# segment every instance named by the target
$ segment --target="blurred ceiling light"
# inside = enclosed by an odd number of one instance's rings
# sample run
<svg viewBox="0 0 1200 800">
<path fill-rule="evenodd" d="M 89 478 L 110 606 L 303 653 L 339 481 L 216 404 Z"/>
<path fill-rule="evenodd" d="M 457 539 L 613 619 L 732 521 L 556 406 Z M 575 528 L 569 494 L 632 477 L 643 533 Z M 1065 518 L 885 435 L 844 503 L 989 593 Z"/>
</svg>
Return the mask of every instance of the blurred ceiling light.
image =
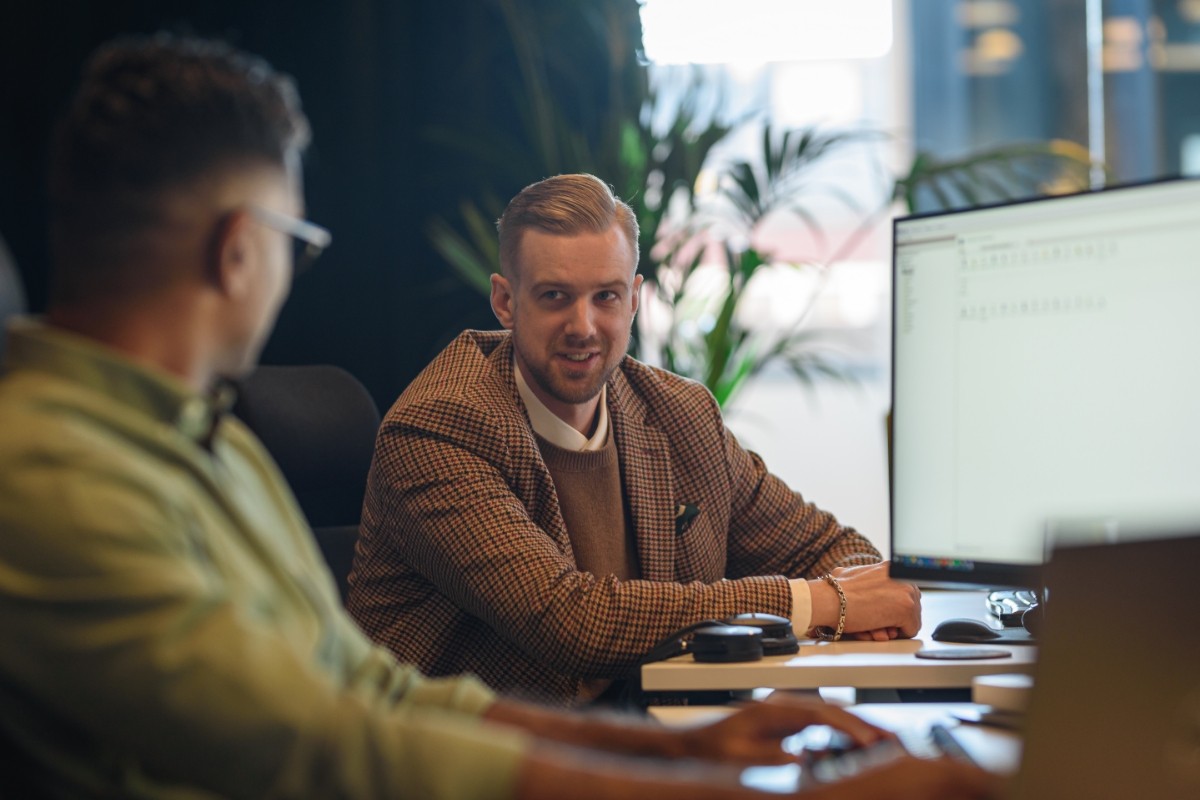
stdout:
<svg viewBox="0 0 1200 800">
<path fill-rule="evenodd" d="M 1178 12 L 1181 18 L 1185 21 L 1192 24 L 1200 23 L 1200 0 L 1179 0 L 1178 5 Z"/>
<path fill-rule="evenodd" d="M 761 63 L 779 61 L 878 58 L 889 53 L 892 43 L 892 0 L 696 0 L 642 0 L 641 16 L 645 54 L 650 61 L 661 64 L 686 63 Z"/>
<path fill-rule="evenodd" d="M 960 26 L 969 29 L 1014 26 L 1019 22 L 1020 12 L 1016 4 L 1007 0 L 962 0 L 957 4 L 956 13 Z"/>
<path fill-rule="evenodd" d="M 1114 16 L 1105 20 L 1103 27 L 1103 67 L 1106 72 L 1132 72 L 1142 69 L 1144 65 L 1142 46 L 1144 37 L 1142 25 L 1137 18 L 1125 16 Z"/>
<path fill-rule="evenodd" d="M 982 76 L 994 76 L 1003 74 L 1009 71 L 1014 61 L 1023 54 L 1023 41 L 1016 33 L 1006 28 L 994 28 L 982 32 L 976 37 L 972 47 L 964 51 L 962 69 L 967 75 Z"/>
<path fill-rule="evenodd" d="M 1003 62 L 1010 62 L 1020 56 L 1023 51 L 1023 45 L 1019 36 L 1012 31 L 1004 28 L 997 28 L 983 32 L 976 40 L 976 50 L 981 58 L 988 61 Z"/>
</svg>

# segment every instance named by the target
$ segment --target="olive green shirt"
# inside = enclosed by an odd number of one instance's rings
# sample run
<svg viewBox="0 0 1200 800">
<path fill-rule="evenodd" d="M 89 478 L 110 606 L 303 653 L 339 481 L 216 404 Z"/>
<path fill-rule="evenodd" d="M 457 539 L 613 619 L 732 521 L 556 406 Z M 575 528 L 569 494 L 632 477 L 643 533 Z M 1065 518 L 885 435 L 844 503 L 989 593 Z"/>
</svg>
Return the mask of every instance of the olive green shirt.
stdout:
<svg viewBox="0 0 1200 800">
<path fill-rule="evenodd" d="M 502 798 L 510 795 L 526 739 L 477 718 L 495 698 L 474 679 L 426 679 L 371 644 L 342 610 L 335 587 L 292 495 L 262 445 L 214 399 L 197 396 L 171 377 L 148 370 L 87 339 L 29 321 L 18 321 L 11 330 L 0 397 L 0 739 L 27 767 L 40 791 L 53 795 L 151 798 L 274 797 Z"/>
</svg>

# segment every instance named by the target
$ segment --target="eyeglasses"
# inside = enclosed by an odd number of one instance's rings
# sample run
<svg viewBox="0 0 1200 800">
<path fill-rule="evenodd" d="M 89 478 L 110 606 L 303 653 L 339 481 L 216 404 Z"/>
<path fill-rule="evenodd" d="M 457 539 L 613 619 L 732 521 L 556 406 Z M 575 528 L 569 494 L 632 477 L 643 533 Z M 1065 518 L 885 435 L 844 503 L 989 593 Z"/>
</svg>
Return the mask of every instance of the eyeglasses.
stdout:
<svg viewBox="0 0 1200 800">
<path fill-rule="evenodd" d="M 312 222 L 259 206 L 252 206 L 247 210 L 261 222 L 269 227 L 293 237 L 293 271 L 298 274 L 307 269 L 331 242 L 332 238 L 330 231 Z"/>
</svg>

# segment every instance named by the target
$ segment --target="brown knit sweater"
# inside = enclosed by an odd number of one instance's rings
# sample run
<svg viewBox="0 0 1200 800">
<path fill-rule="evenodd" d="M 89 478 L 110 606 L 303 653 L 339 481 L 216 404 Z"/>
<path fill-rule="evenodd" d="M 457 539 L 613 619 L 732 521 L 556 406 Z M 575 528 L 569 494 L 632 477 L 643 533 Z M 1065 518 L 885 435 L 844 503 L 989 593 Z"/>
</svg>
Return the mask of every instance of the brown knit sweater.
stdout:
<svg viewBox="0 0 1200 800">
<path fill-rule="evenodd" d="M 640 576 L 635 542 L 623 494 L 617 451 L 610 424 L 606 445 L 598 451 L 575 451 L 564 449 L 535 434 L 541 454 L 552 477 L 578 569 L 599 576 L 614 575 L 623 581 Z M 590 679 L 583 681 L 577 701 L 588 702 L 595 700 L 613 684 L 609 679 Z"/>
<path fill-rule="evenodd" d="M 624 499 L 618 457 L 611 429 L 605 446 L 597 451 L 573 451 L 562 448 L 537 435 L 537 443 L 554 482 L 560 506 L 578 569 L 599 576 L 614 575 L 623 580 L 639 577 L 640 573 L 635 542 Z"/>
</svg>

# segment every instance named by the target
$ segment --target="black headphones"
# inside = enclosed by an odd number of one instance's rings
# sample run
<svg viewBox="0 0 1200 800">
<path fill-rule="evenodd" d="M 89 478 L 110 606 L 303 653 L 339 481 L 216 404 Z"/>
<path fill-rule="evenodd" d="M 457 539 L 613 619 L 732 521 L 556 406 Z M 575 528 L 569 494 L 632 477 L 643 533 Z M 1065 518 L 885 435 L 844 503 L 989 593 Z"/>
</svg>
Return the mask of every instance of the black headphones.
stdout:
<svg viewBox="0 0 1200 800">
<path fill-rule="evenodd" d="M 704 626 L 694 631 L 687 648 L 696 662 L 715 663 L 743 662 L 761 660 L 764 654 L 762 629 L 746 626 L 722 624 Z"/>
<path fill-rule="evenodd" d="M 637 664 L 615 704 L 619 707 L 644 710 L 649 700 L 641 689 L 640 674 L 641 666 L 691 652 L 695 661 L 706 663 L 726 663 L 760 661 L 764 655 L 784 655 L 798 652 L 799 644 L 792 630 L 790 620 L 780 616 L 758 613 L 749 613 L 734 616 L 724 620 L 704 620 L 674 632 L 649 651 Z M 718 701 L 705 698 L 704 702 L 728 702 L 733 696 L 729 693 L 718 693 L 729 695 Z"/>
<path fill-rule="evenodd" d="M 758 613 L 747 613 L 721 620 L 705 620 L 672 633 L 644 657 L 640 663 L 644 665 L 690 652 L 696 662 L 715 663 L 728 663 L 760 660 L 765 655 L 784 655 L 798 652 L 799 646 L 788 619 L 774 615 Z"/>
<path fill-rule="evenodd" d="M 784 655 L 798 653 L 799 643 L 793 631 L 790 620 L 776 615 L 757 613 L 749 613 L 735 616 L 724 621 L 728 625 L 743 626 L 757 628 L 761 631 L 763 655 Z"/>
</svg>

